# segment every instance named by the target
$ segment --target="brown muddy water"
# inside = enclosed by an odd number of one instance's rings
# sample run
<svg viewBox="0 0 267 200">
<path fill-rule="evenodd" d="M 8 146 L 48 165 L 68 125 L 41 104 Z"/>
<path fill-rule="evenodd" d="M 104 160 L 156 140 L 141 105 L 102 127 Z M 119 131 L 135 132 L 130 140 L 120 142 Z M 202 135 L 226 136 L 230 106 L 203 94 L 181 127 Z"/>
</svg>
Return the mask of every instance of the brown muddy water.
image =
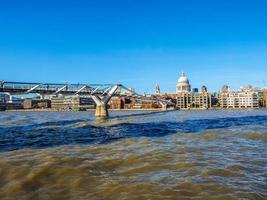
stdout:
<svg viewBox="0 0 267 200">
<path fill-rule="evenodd" d="M 94 200 L 149 199 L 153 200 L 160 199 L 267 199 L 267 110 L 258 110 L 256 111 L 178 111 L 161 113 L 127 112 L 111 112 L 111 119 L 99 121 L 94 119 L 92 112 L 34 112 L 16 113 L 0 112 L 0 200 L 48 199 L 81 200 L 85 199 Z"/>
</svg>

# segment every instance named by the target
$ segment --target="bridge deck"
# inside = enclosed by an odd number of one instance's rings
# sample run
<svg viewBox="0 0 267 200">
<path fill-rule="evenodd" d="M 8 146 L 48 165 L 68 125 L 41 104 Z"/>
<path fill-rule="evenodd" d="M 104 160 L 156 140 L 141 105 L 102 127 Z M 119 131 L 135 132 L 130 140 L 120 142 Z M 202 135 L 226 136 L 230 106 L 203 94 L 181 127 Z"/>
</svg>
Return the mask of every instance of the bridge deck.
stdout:
<svg viewBox="0 0 267 200">
<path fill-rule="evenodd" d="M 36 93 L 42 95 L 51 95 L 51 96 L 60 94 L 68 96 L 74 95 L 83 96 L 93 96 L 91 95 L 106 96 L 111 91 L 114 86 L 118 86 L 119 89 L 111 95 L 113 96 L 118 96 L 131 97 L 136 99 L 140 101 L 157 101 L 169 105 L 175 105 L 171 102 L 153 95 L 149 96 L 144 96 L 137 93 L 120 84 L 68 84 L 46 83 L 40 83 L 18 82 L 12 82 L 0 81 L 0 92 L 5 92 L 9 93 L 13 95 L 23 94 Z"/>
<path fill-rule="evenodd" d="M 112 87 L 112 84 L 65 84 L 43 83 L 37 83 L 17 82 L 0 82 L 0 92 L 7 92 L 11 94 L 18 94 L 37 93 L 43 95 L 51 95 L 61 93 L 59 94 L 70 95 L 78 94 L 81 95 L 88 95 L 92 94 L 93 91 L 95 95 L 96 94 L 100 94 L 105 92 L 108 88 Z"/>
</svg>

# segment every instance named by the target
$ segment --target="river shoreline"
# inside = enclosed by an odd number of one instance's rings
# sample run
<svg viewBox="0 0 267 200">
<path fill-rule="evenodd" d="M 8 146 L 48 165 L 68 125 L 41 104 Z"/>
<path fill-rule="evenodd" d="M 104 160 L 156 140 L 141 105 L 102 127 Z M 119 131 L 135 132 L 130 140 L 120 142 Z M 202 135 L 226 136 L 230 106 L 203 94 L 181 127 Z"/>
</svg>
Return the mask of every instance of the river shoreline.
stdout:
<svg viewBox="0 0 267 200">
<path fill-rule="evenodd" d="M 95 109 L 88 109 L 83 111 L 79 110 L 67 110 L 49 109 L 19 109 L 15 110 L 6 110 L 1 112 L 95 112 Z M 211 109 L 168 109 L 167 111 L 175 110 L 180 111 L 200 111 L 213 110 L 232 111 L 249 110 L 266 110 L 267 112 L 267 108 L 261 108 L 253 109 L 249 108 L 237 109 L 227 109 L 213 108 Z M 124 112 L 139 111 L 144 111 L 144 112 L 148 111 L 161 112 L 162 110 L 158 108 L 154 108 L 156 109 L 109 109 L 109 111 L 120 111 Z"/>
</svg>

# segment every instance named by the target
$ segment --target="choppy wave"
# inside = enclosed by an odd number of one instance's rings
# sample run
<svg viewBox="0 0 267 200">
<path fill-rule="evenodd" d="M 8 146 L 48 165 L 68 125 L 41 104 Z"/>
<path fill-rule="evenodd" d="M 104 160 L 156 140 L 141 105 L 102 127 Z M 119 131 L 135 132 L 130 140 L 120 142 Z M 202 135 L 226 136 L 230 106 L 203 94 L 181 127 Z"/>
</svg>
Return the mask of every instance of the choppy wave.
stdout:
<svg viewBox="0 0 267 200">
<path fill-rule="evenodd" d="M 136 137 L 162 137 L 179 132 L 180 133 L 201 133 L 200 136 L 203 139 L 212 140 L 219 139 L 221 136 L 217 133 L 222 129 L 236 127 L 243 127 L 251 125 L 256 126 L 265 125 L 267 120 L 267 116 L 246 116 L 238 118 L 234 117 L 209 119 L 197 119 L 178 121 L 142 122 L 142 119 L 138 122 L 133 123 L 121 121 L 116 121 L 92 122 L 93 123 L 81 120 L 63 120 L 51 122 L 51 121 L 41 123 L 24 125 L 24 123 L 20 121 L 17 122 L 23 125 L 0 127 L 0 139 L 1 137 L 0 151 L 5 151 L 16 150 L 26 148 L 47 148 L 61 145 L 76 144 L 98 144 L 109 143 L 121 139 Z M 266 132 L 258 134 L 243 134 L 240 136 L 252 139 L 266 140 Z M 203 134 L 202 133 L 203 131 L 209 131 Z M 218 130 L 215 132 L 211 130 Z"/>
</svg>

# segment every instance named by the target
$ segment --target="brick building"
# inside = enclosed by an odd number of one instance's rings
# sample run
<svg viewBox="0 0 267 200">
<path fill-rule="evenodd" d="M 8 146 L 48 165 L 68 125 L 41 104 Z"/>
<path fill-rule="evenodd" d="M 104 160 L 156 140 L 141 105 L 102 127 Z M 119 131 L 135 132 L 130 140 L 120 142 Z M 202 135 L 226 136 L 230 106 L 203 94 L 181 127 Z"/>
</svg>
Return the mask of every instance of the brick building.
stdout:
<svg viewBox="0 0 267 200">
<path fill-rule="evenodd" d="M 267 109 L 267 89 L 264 89 L 263 92 L 263 107 L 266 107 Z"/>
<path fill-rule="evenodd" d="M 125 109 L 126 104 L 127 105 L 130 105 L 132 102 L 129 98 L 123 97 L 112 97 L 109 102 L 108 105 L 110 109 Z"/>
<path fill-rule="evenodd" d="M 110 109 L 149 109 L 158 108 L 159 106 L 157 102 L 145 101 L 141 101 L 133 98 L 125 97 L 112 97 L 108 104 Z"/>
</svg>

